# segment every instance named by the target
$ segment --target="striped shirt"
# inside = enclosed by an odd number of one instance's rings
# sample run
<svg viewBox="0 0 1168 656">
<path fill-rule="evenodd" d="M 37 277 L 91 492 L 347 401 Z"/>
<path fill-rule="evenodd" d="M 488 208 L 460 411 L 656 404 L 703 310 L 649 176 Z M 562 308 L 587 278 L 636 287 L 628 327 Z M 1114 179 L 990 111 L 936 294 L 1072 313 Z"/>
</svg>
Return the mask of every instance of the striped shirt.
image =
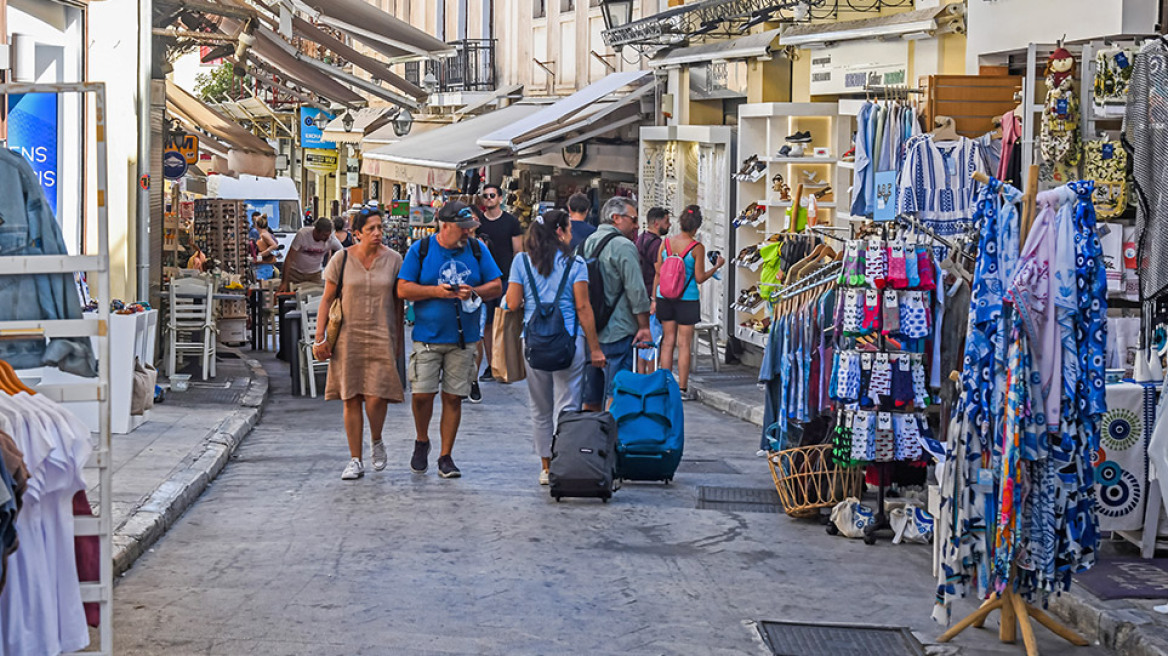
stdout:
<svg viewBox="0 0 1168 656">
<path fill-rule="evenodd" d="M 924 134 L 909 141 L 906 145 L 905 163 L 900 174 L 898 186 L 898 213 L 913 214 L 943 235 L 959 233 L 966 229 L 974 213 L 977 184 L 972 179 L 972 174 L 984 170 L 984 161 L 976 142 L 964 137 L 956 142 L 935 142 L 931 135 Z"/>
</svg>

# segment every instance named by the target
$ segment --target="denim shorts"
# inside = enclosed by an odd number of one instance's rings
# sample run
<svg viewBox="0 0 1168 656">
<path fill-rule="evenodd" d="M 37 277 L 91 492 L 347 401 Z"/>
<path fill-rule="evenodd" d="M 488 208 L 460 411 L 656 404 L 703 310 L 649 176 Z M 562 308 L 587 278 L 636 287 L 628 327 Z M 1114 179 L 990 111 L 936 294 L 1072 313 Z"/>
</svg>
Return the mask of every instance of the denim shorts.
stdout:
<svg viewBox="0 0 1168 656">
<path fill-rule="evenodd" d="M 621 371 L 631 371 L 633 367 L 633 335 L 624 339 L 611 343 L 601 343 L 601 350 L 607 359 L 607 364 L 603 371 L 591 366 L 586 366 L 584 375 L 582 404 L 601 405 L 611 396 L 615 375 Z"/>
</svg>

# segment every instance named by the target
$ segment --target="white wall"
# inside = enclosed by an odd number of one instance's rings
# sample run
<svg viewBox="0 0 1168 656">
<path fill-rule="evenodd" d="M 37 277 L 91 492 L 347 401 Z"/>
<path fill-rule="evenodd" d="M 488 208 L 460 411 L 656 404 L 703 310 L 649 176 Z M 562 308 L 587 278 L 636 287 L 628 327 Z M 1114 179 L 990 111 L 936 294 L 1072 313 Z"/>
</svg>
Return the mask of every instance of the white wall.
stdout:
<svg viewBox="0 0 1168 656">
<path fill-rule="evenodd" d="M 1157 0 L 993 0 L 970 0 L 967 5 L 968 40 L 967 45 L 967 73 L 976 74 L 979 69 L 979 55 L 1027 48 L 1028 43 L 1052 44 L 1064 36 L 1070 41 L 1126 35 L 1147 34 L 1153 31 L 1158 17 Z"/>
</svg>

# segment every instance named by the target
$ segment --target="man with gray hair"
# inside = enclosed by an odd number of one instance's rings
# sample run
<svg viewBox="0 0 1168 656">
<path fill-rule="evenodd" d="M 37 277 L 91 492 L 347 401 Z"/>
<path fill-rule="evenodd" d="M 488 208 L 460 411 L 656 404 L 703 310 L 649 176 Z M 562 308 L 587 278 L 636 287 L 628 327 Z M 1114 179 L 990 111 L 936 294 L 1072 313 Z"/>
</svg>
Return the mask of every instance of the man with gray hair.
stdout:
<svg viewBox="0 0 1168 656">
<path fill-rule="evenodd" d="M 604 370 L 586 367 L 582 402 L 585 410 L 601 410 L 611 395 L 613 380 L 617 372 L 632 369 L 634 344 L 649 343 L 651 339 L 649 320 L 650 301 L 642 276 L 639 256 L 633 241 L 637 235 L 638 214 L 636 205 L 627 198 L 615 197 L 605 203 L 601 211 L 601 226 L 580 246 L 580 253 L 588 259 L 595 259 L 603 278 L 605 302 L 603 307 L 593 307 L 601 350 L 608 361 Z"/>
</svg>

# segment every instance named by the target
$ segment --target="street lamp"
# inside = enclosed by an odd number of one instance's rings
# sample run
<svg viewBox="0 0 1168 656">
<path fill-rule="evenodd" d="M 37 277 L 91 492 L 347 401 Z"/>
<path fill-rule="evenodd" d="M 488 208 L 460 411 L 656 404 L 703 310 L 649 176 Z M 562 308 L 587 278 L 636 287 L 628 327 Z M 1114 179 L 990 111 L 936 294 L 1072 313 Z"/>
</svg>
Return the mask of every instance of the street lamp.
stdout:
<svg viewBox="0 0 1168 656">
<path fill-rule="evenodd" d="M 438 81 L 435 75 L 431 72 L 427 72 L 422 81 L 423 88 L 429 93 L 433 94 L 438 88 Z"/>
<path fill-rule="evenodd" d="M 624 25 L 632 21 L 633 5 L 633 0 L 601 0 L 601 7 L 605 24 L 606 30 L 610 30 Z"/>
<path fill-rule="evenodd" d="M 350 132 L 352 130 L 354 123 L 354 118 L 351 111 L 348 111 L 342 118 L 342 124 L 346 132 Z"/>
<path fill-rule="evenodd" d="M 312 121 L 315 127 L 320 130 L 324 130 L 325 128 L 332 119 L 326 113 L 322 111 L 315 116 Z"/>
</svg>

